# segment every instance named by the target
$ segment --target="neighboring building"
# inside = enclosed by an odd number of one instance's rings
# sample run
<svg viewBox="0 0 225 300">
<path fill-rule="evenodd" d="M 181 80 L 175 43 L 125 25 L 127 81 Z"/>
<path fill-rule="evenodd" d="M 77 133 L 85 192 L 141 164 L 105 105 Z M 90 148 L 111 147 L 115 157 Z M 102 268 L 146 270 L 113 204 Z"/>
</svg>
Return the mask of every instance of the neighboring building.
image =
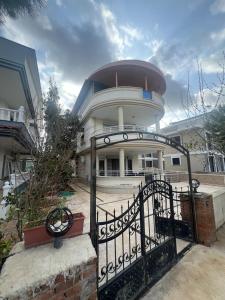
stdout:
<svg viewBox="0 0 225 300">
<path fill-rule="evenodd" d="M 134 60 L 125 60 L 111 63 L 104 66 L 92 74 L 84 83 L 73 109 L 82 122 L 83 130 L 80 134 L 77 150 L 79 156 L 77 162 L 77 172 L 79 176 L 87 180 L 90 180 L 90 137 L 102 133 L 115 132 L 123 130 L 129 131 L 137 129 L 147 130 L 149 126 L 156 124 L 156 130 L 159 130 L 159 122 L 164 114 L 164 102 L 163 95 L 166 89 L 166 85 L 164 77 L 161 71 L 149 62 Z M 160 144 L 146 141 L 138 141 L 119 144 L 97 151 L 97 186 L 137 186 L 141 181 L 144 182 L 144 174 L 149 173 L 162 172 L 162 152 L 166 146 Z"/>
<path fill-rule="evenodd" d="M 39 129 L 42 124 L 42 120 L 41 116 L 42 110 L 42 99 L 40 81 L 35 52 L 35 50 L 0 37 L 0 182 L 10 177 L 9 175 L 18 171 L 19 169 L 25 172 L 29 164 L 27 160 L 31 151 L 35 149 L 35 145 L 39 134 Z"/>
<path fill-rule="evenodd" d="M 178 143 L 189 149 L 190 153 L 191 164 L 191 168 L 192 172 L 221 172 L 225 171 L 225 159 L 223 154 L 222 154 L 213 147 L 210 136 L 207 132 L 204 127 L 205 119 L 206 115 L 200 115 L 195 117 L 190 118 L 180 121 L 171 123 L 168 127 L 161 129 L 161 133 L 173 139 Z M 166 171 L 187 171 L 187 162 L 185 157 L 174 149 L 167 147 L 164 153 L 164 167 Z"/>
</svg>

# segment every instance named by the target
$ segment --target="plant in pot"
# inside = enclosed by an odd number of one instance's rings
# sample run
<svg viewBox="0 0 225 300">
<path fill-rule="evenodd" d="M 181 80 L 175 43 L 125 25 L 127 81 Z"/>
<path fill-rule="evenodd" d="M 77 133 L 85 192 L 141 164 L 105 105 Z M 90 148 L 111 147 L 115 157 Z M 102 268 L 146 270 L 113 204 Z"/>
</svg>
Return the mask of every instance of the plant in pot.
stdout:
<svg viewBox="0 0 225 300">
<path fill-rule="evenodd" d="M 28 221 L 25 226 L 23 231 L 24 235 L 24 239 L 25 247 L 28 248 L 48 243 L 52 241 L 53 237 L 49 235 L 46 229 L 45 223 L 49 213 L 54 209 L 56 209 L 51 207 L 51 209 L 50 210 L 45 208 L 46 209 L 40 208 L 39 212 L 35 212 L 35 217 L 39 216 L 38 217 L 35 221 L 33 216 L 32 221 Z M 78 235 L 82 235 L 83 231 L 84 215 L 81 213 L 75 213 L 71 215 L 73 216 L 72 225 L 68 232 L 66 233 L 64 237 L 67 238 L 73 237 Z M 60 203 L 59 202 L 58 208 L 61 208 L 66 207 Z M 58 222 L 62 222 L 59 217 L 59 220 L 55 220 L 56 224 Z M 41 209 L 42 213 L 40 214 Z"/>
<path fill-rule="evenodd" d="M 9 216 L 8 220 L 11 219 L 16 219 L 16 225 L 19 237 L 24 240 L 25 247 L 28 248 L 48 243 L 54 239 L 49 235 L 46 230 L 45 223 L 47 217 L 50 212 L 57 207 L 61 208 L 65 206 L 65 199 L 60 198 L 56 199 L 54 197 L 54 205 L 51 205 L 51 201 L 45 199 L 35 199 L 38 201 L 30 201 L 31 199 L 29 196 L 28 199 L 26 193 L 24 193 L 18 197 L 12 194 L 11 193 L 7 203 L 10 204 Z M 73 237 L 82 234 L 83 232 L 84 215 L 81 213 L 73 213 L 73 223 L 69 231 L 65 234 L 65 238 Z"/>
</svg>

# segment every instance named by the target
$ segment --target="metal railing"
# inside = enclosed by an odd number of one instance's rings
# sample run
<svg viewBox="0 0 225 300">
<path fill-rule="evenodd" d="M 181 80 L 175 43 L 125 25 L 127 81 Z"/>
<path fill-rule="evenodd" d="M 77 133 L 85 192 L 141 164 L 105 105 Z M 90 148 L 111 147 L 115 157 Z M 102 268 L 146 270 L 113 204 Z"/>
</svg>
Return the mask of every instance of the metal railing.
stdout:
<svg viewBox="0 0 225 300">
<path fill-rule="evenodd" d="M 146 169 L 142 169 L 128 170 L 124 170 L 124 176 L 144 176 L 148 174 L 154 174 L 155 176 L 161 173 L 162 172 L 158 169 L 156 168 L 152 168 L 147 170 Z M 120 176 L 120 170 L 97 170 L 97 176 Z"/>
</svg>

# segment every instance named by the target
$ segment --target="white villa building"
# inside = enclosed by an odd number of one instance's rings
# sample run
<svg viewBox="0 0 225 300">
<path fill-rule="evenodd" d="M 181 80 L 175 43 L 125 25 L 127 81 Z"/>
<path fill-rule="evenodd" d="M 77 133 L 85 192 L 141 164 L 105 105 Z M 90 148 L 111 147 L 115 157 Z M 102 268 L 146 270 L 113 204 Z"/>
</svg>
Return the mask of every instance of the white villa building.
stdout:
<svg viewBox="0 0 225 300">
<path fill-rule="evenodd" d="M 164 114 L 164 102 L 163 95 L 166 89 L 166 84 L 165 79 L 161 71 L 156 67 L 148 62 L 136 60 L 124 60 L 108 64 L 95 71 L 84 83 L 72 111 L 77 114 L 81 121 L 83 129 L 79 136 L 77 149 L 78 157 L 76 163 L 77 175 L 86 180 L 90 180 L 90 139 L 93 135 L 97 135 L 110 132 L 138 130 L 148 130 L 150 126 L 154 125 L 156 131 L 159 131 L 159 122 Z M 96 163 L 97 181 L 97 186 L 120 187 L 131 186 L 135 187 L 145 180 L 145 174 L 160 172 L 163 170 L 163 162 L 162 157 L 165 146 L 158 143 L 146 141 L 135 141 L 118 144 L 97 151 Z"/>
<path fill-rule="evenodd" d="M 40 82 L 35 51 L 32 49 L 0 37 L 0 184 L 5 180 L 10 179 L 10 175 L 16 173 L 18 169 L 26 171 L 28 164 L 27 158 L 31 152 L 35 147 L 36 140 L 39 135 L 39 129 L 42 123 L 41 112 L 42 114 L 42 99 Z"/>
</svg>

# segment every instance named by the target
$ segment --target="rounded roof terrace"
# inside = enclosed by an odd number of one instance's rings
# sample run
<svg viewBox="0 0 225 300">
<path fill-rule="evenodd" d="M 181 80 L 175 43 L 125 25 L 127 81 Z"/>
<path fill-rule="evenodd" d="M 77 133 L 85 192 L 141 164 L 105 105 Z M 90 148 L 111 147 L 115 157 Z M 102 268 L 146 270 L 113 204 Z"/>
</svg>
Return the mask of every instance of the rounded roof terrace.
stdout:
<svg viewBox="0 0 225 300">
<path fill-rule="evenodd" d="M 95 71 L 88 79 L 101 83 L 108 87 L 121 86 L 125 86 L 142 87 L 149 90 L 157 92 L 161 95 L 165 92 L 166 88 L 166 84 L 164 76 L 162 72 L 157 67 L 150 63 L 145 61 L 137 60 L 122 60 L 107 64 L 100 68 Z"/>
</svg>

